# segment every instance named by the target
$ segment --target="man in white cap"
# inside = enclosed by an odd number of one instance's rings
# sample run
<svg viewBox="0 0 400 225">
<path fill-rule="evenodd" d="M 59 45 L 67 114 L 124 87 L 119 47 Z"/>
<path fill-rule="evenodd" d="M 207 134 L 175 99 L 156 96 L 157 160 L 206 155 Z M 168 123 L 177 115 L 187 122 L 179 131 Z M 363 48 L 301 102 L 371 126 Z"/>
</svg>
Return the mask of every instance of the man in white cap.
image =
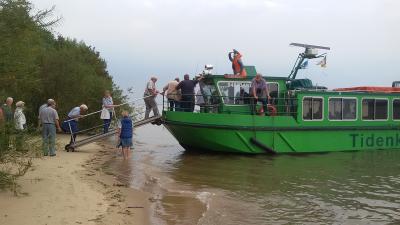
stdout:
<svg viewBox="0 0 400 225">
<path fill-rule="evenodd" d="M 79 132 L 78 125 L 78 121 L 85 113 L 88 109 L 87 105 L 83 104 L 81 106 L 75 107 L 69 112 L 68 116 L 68 120 L 63 122 L 63 128 L 66 132 L 70 132 L 71 133 L 71 137 L 70 144 L 76 143 L 75 142 L 77 135 L 78 130 Z"/>
</svg>

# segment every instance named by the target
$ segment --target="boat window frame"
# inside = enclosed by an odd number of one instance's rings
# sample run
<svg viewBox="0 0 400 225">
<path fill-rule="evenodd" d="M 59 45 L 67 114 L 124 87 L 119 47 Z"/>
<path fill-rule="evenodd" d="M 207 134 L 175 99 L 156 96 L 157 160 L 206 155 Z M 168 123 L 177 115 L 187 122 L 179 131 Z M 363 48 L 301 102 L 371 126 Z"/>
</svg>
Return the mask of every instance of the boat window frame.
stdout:
<svg viewBox="0 0 400 225">
<path fill-rule="evenodd" d="M 356 97 L 328 97 L 328 114 L 327 119 L 330 121 L 357 121 L 358 119 L 358 98 Z M 335 119 L 330 119 L 329 116 L 330 111 L 330 107 L 329 103 L 330 99 L 334 99 L 334 98 L 338 99 L 342 99 L 342 119 L 343 117 L 343 99 L 351 99 L 356 100 L 356 118 L 354 119 L 343 119 L 339 120 Z"/>
<path fill-rule="evenodd" d="M 301 106 L 302 108 L 301 115 L 300 115 L 303 121 L 308 121 L 306 122 L 315 121 L 320 121 L 318 122 L 324 121 L 325 114 L 324 110 L 325 106 L 324 108 L 325 101 L 324 103 L 324 97 L 322 96 L 303 96 L 302 99 Z M 303 115 L 304 109 L 304 99 L 306 98 L 310 98 L 314 99 L 314 98 L 318 99 L 322 99 L 322 115 L 321 119 L 313 119 L 313 113 L 310 115 L 312 115 L 312 119 L 311 120 L 307 119 L 304 119 Z"/>
<path fill-rule="evenodd" d="M 400 117 L 399 119 L 395 119 L 394 116 L 394 101 L 398 100 L 399 102 L 400 100 L 400 98 L 393 98 L 392 101 L 392 120 L 395 121 L 400 121 Z"/>
<path fill-rule="evenodd" d="M 219 80 L 221 81 L 217 81 L 217 86 L 216 84 L 219 93 L 222 100 L 222 104 L 224 104 L 226 106 L 247 106 L 252 104 L 250 101 L 250 104 L 226 104 L 224 100 L 225 100 L 223 95 L 222 97 L 221 91 L 219 87 L 219 83 L 224 82 L 235 82 L 250 83 L 250 87 L 249 91 L 250 92 L 251 86 L 252 81 L 251 80 L 241 81 L 235 81 Z M 280 87 L 279 82 L 275 81 L 270 82 L 266 81 L 267 85 L 271 83 L 276 84 L 277 84 L 278 88 L 278 97 L 279 99 Z M 249 92 L 249 94 L 251 98 L 251 92 L 250 94 Z"/>
<path fill-rule="evenodd" d="M 364 121 L 389 121 L 389 102 L 390 104 L 389 98 L 384 98 L 366 97 L 362 97 L 361 100 L 361 120 Z M 366 99 L 370 99 L 374 100 L 374 119 L 363 119 L 363 114 L 362 116 L 363 110 L 363 101 Z M 387 110 L 386 108 L 387 114 L 387 115 L 386 119 L 375 119 L 376 117 L 376 100 L 386 100 L 387 104 Z"/>
</svg>

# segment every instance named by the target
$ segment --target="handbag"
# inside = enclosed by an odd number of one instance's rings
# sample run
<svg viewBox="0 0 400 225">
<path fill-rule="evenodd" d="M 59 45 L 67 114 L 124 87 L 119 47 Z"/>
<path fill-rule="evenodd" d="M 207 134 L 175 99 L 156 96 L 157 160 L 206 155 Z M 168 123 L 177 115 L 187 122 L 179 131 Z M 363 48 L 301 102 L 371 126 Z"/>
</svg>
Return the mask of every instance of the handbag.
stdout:
<svg viewBox="0 0 400 225">
<path fill-rule="evenodd" d="M 105 108 L 103 108 L 101 112 L 100 118 L 104 120 L 106 120 L 110 119 L 110 115 L 109 111 Z"/>
</svg>

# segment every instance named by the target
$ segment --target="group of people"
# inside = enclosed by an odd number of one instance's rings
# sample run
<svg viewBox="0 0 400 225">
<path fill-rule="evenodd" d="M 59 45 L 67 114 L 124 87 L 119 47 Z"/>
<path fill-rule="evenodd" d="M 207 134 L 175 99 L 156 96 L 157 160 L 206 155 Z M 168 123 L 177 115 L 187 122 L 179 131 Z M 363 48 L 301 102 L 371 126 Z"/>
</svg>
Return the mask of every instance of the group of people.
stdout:
<svg viewBox="0 0 400 225">
<path fill-rule="evenodd" d="M 5 122 L 8 126 L 13 125 L 16 131 L 22 131 L 26 129 L 26 119 L 25 115 L 23 111 L 25 104 L 23 101 L 18 101 L 15 105 L 15 110 L 13 110 L 13 106 L 14 100 L 12 97 L 8 97 L 5 102 L 0 108 L 0 122 Z"/>
<path fill-rule="evenodd" d="M 66 120 L 61 122 L 56 108 L 57 105 L 55 99 L 48 99 L 47 102 L 39 107 L 38 118 L 38 123 L 42 133 L 42 146 L 44 156 L 56 156 L 56 133 L 59 132 L 71 133 L 70 145 L 75 143 L 78 131 L 78 121 L 85 115 L 88 110 L 88 106 L 86 104 L 82 104 L 71 109 L 68 114 Z M 13 107 L 14 100 L 10 96 L 0 108 L 0 124 L 4 123 L 9 127 L 14 126 L 14 130 L 18 132 L 22 132 L 27 129 L 27 121 L 24 112 L 25 103 L 22 101 L 18 101 L 15 105 L 15 111 Z M 129 150 L 132 145 L 132 122 L 127 111 L 122 111 L 122 118 L 118 126 L 117 131 L 120 143 L 123 149 L 123 155 L 125 159 L 128 155 Z M 114 108 L 115 106 L 110 91 L 105 91 L 102 101 L 102 107 L 109 115 L 103 119 L 103 133 L 109 132 L 111 121 L 114 115 Z"/>
<path fill-rule="evenodd" d="M 162 92 L 158 91 L 156 87 L 157 77 L 153 76 L 147 83 L 145 89 L 144 96 L 144 100 L 146 108 L 145 115 L 145 119 L 149 118 L 150 113 L 152 110 L 155 117 L 160 115 L 157 105 L 156 98 L 158 94 L 166 95 L 168 100 L 170 110 L 190 112 L 193 112 L 195 107 L 195 88 L 198 83 L 204 77 L 200 76 L 190 80 L 190 75 L 186 74 L 181 82 L 178 77 L 171 81 L 166 84 L 163 88 Z"/>
<path fill-rule="evenodd" d="M 56 150 L 55 145 L 56 135 L 57 131 L 71 133 L 71 137 L 70 144 L 74 143 L 78 129 L 77 125 L 79 118 L 83 116 L 88 109 L 88 107 L 84 104 L 73 108 L 68 114 L 67 120 L 66 120 L 61 123 L 56 107 L 57 106 L 56 101 L 52 99 L 48 99 L 46 103 L 41 106 L 40 105 L 38 118 L 40 122 L 38 123 L 42 130 L 42 134 L 43 152 L 44 156 L 56 156 Z"/>
<path fill-rule="evenodd" d="M 152 110 L 155 117 L 160 115 L 157 105 L 156 98 L 158 94 L 166 95 L 169 105 L 169 109 L 172 111 L 176 111 L 193 112 L 195 107 L 195 101 L 199 102 L 199 106 L 205 100 L 199 100 L 199 96 L 203 96 L 200 90 L 195 96 L 195 88 L 198 83 L 204 76 L 195 77 L 197 78 L 191 80 L 189 74 L 184 74 L 184 80 L 180 81 L 178 77 L 166 84 L 163 88 L 162 92 L 158 91 L 156 87 L 157 77 L 151 77 L 150 81 L 147 82 L 144 94 L 144 100 L 146 108 L 145 115 L 145 119 L 149 118 L 150 113 Z M 250 93 L 246 93 L 243 88 L 241 88 L 239 98 L 236 99 L 242 104 L 251 104 L 253 108 L 253 112 L 255 112 L 255 105 L 260 101 L 262 105 L 260 113 L 268 112 L 268 103 L 270 96 L 267 83 L 261 74 L 257 74 L 252 80 L 250 89 Z M 196 95 L 198 98 L 194 99 Z"/>
</svg>

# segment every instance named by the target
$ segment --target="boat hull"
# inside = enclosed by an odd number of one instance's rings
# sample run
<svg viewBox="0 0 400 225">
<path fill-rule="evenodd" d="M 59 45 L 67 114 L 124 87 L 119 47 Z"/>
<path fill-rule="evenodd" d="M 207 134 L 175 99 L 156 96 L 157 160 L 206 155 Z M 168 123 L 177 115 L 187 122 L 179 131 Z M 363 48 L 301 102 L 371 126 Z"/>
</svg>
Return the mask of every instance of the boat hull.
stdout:
<svg viewBox="0 0 400 225">
<path fill-rule="evenodd" d="M 337 126 L 333 127 L 319 126 L 299 126 L 292 117 L 265 117 L 246 115 L 185 113 L 177 112 L 164 112 L 164 125 L 185 149 L 190 150 L 204 150 L 218 152 L 245 153 L 250 154 L 272 153 L 267 149 L 271 149 L 277 153 L 310 153 L 344 151 L 349 151 L 387 149 L 400 149 L 400 131 L 398 127 Z"/>
</svg>

